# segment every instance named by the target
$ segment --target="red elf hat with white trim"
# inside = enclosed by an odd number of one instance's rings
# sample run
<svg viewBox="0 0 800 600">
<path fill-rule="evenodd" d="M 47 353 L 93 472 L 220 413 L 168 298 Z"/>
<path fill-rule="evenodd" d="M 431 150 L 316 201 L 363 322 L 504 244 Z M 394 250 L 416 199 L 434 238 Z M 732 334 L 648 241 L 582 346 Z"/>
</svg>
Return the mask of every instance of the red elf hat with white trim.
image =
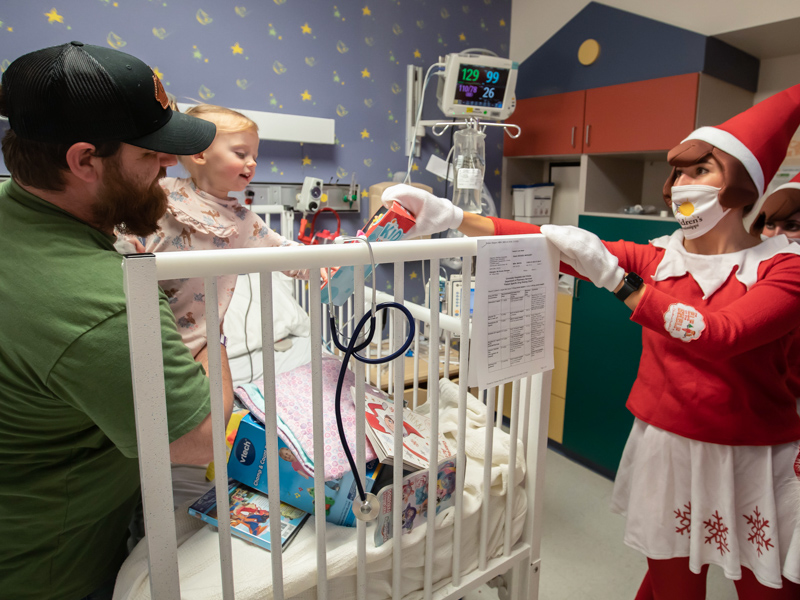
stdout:
<svg viewBox="0 0 800 600">
<path fill-rule="evenodd" d="M 800 126 L 800 83 L 768 98 L 716 127 L 700 127 L 682 141 L 699 140 L 707 142 L 739 160 L 745 168 L 753 181 L 760 197 L 764 192 L 766 185 L 774 176 L 785 157 L 791 138 Z"/>
<path fill-rule="evenodd" d="M 800 211 L 800 172 L 789 181 L 779 186 L 774 191 L 760 199 L 754 212 L 757 215 L 753 221 L 750 228 L 751 233 L 760 234 L 767 222 L 783 221 Z"/>
</svg>

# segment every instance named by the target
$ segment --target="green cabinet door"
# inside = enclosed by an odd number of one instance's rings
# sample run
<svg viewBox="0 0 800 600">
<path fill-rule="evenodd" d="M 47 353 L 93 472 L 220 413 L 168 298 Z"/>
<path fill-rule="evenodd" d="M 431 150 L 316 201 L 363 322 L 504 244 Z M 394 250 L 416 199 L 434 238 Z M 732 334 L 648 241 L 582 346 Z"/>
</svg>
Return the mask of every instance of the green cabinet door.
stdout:
<svg viewBox="0 0 800 600">
<path fill-rule="evenodd" d="M 608 475 L 616 473 L 625 443 L 633 422 L 633 416 L 624 406 L 636 375 L 642 348 L 640 326 L 630 321 L 631 310 L 604 289 L 598 288 L 589 282 L 576 280 L 573 302 L 563 440 L 562 445 L 566 453 Z M 602 240 L 613 241 L 622 239 L 645 244 L 651 239 L 670 234 L 678 227 L 676 222 L 618 217 L 583 216 L 579 216 L 579 226 L 598 235 Z"/>
</svg>

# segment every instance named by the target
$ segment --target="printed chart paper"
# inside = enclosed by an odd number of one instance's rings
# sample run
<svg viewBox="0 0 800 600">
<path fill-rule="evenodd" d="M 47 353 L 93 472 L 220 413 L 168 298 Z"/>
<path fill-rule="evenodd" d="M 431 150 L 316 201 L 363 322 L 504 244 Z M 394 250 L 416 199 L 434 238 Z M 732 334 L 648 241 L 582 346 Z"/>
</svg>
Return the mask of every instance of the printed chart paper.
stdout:
<svg viewBox="0 0 800 600">
<path fill-rule="evenodd" d="M 485 389 L 554 368 L 555 303 L 558 267 L 557 256 L 543 236 L 531 236 L 504 236 L 478 240 L 478 258 L 476 270 L 475 291 L 470 358 L 470 385 Z"/>
</svg>

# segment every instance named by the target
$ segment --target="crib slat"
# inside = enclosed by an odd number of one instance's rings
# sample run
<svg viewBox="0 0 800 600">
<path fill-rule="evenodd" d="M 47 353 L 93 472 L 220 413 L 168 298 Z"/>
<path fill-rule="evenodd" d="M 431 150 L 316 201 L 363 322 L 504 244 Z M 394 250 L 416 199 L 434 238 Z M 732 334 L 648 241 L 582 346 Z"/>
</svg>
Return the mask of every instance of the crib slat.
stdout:
<svg viewBox="0 0 800 600">
<path fill-rule="evenodd" d="M 505 399 L 505 388 L 506 384 L 504 383 L 499 386 L 497 405 L 496 416 L 496 427 L 501 428 L 503 422 L 503 418 Z"/>
<path fill-rule="evenodd" d="M 144 516 L 147 528 L 146 540 L 148 555 L 151 597 L 167 600 L 179 600 L 180 596 L 175 525 L 172 495 L 164 492 L 172 487 L 170 470 L 167 416 L 156 262 L 154 255 L 143 254 L 124 257 L 123 262 L 124 289 L 127 303 L 129 347 L 130 345 L 135 420 Z"/>
<path fill-rule="evenodd" d="M 470 330 L 469 299 L 466 294 L 462 293 L 460 311 L 459 384 L 458 424 L 456 462 L 456 486 L 454 530 L 453 565 L 452 571 L 453 585 L 458 586 L 461 580 L 461 554 L 463 545 L 461 531 L 463 515 L 463 499 L 466 463 L 465 439 L 466 429 L 466 402 L 468 390 L 469 372 L 469 357 Z M 462 261 L 462 279 L 470 282 L 472 271 L 472 256 L 463 256 Z"/>
<path fill-rule="evenodd" d="M 234 593 L 230 521 L 230 507 L 228 491 L 225 407 L 223 401 L 223 387 L 221 367 L 221 347 L 213 333 L 220 330 L 216 276 L 204 278 L 205 312 L 208 340 L 208 362 L 211 404 L 212 430 L 212 444 L 215 469 L 215 479 L 220 557 L 220 563 L 223 600 L 234 600 Z"/>
<path fill-rule="evenodd" d="M 393 498 L 393 598 L 401 598 L 402 594 L 401 582 L 402 566 L 402 513 L 403 507 L 402 488 L 403 466 L 403 433 L 404 429 L 403 408 L 403 356 L 396 358 L 397 366 L 394 370 L 394 408 L 395 420 L 394 443 Z M 404 298 L 404 263 L 398 261 L 394 266 L 394 284 L 395 302 L 403 303 Z M 399 336 L 402 331 L 402 327 L 393 327 L 392 348 L 398 348 L 402 345 Z M 392 313 L 400 314 L 398 310 L 393 309 Z M 382 311 L 383 315 L 388 311 Z"/>
<path fill-rule="evenodd" d="M 445 335 L 444 364 L 443 377 L 448 380 L 450 379 L 450 367 L 451 345 L 451 332 L 446 330 Z"/>
<path fill-rule="evenodd" d="M 328 593 L 327 582 L 326 541 L 326 522 L 324 472 L 324 432 L 322 385 L 322 369 L 321 346 L 317 344 L 311 345 L 312 393 L 312 412 L 314 459 L 314 484 L 316 492 L 314 499 L 314 509 L 317 549 L 317 599 L 322 600 L 327 600 Z M 309 299 L 311 323 L 311 339 L 319 340 L 321 336 L 321 296 L 320 279 L 319 276 L 309 278 Z"/>
<path fill-rule="evenodd" d="M 415 321 L 415 328 L 413 352 L 413 391 L 412 410 L 416 410 L 418 403 L 419 381 L 419 355 L 421 331 L 424 326 L 423 321 Z"/>
<path fill-rule="evenodd" d="M 425 600 L 430 600 L 432 596 L 433 571 L 435 544 L 435 529 L 437 498 L 438 464 L 439 395 L 439 348 L 438 343 L 440 327 L 439 323 L 440 301 L 437 282 L 436 293 L 429 293 L 430 329 L 427 398 L 430 411 L 431 429 L 428 477 L 428 509 L 423 593 Z M 434 258 L 431 262 L 431 273 L 439 273 L 439 260 Z M 433 357 L 434 339 L 437 353 Z"/>
<path fill-rule="evenodd" d="M 492 387 L 485 393 L 486 409 L 485 444 L 484 447 L 484 474 L 483 487 L 484 497 L 482 503 L 482 510 L 479 549 L 479 559 L 478 563 L 481 570 L 485 570 L 487 563 L 487 552 L 489 529 L 489 491 L 491 483 L 492 450 L 494 427 L 494 409 L 496 397 L 496 388 Z"/>
<path fill-rule="evenodd" d="M 274 352 L 262 352 L 262 367 L 263 371 L 265 430 L 266 434 L 265 447 L 267 458 L 267 472 L 270 538 L 275 541 L 280 539 L 281 526 L 279 489 L 280 485 L 277 428 L 277 418 L 275 376 L 275 359 Z M 269 348 L 274 337 L 273 310 L 273 285 L 272 272 L 261 272 L 259 277 L 260 281 L 261 309 L 261 336 L 263 347 Z M 277 600 L 284 600 L 282 548 L 280 544 L 271 544 L 271 561 L 273 588 L 273 597 Z"/>
<path fill-rule="evenodd" d="M 356 437 L 356 464 L 359 469 L 358 476 L 364 486 L 366 480 L 364 467 L 366 461 L 365 434 L 365 404 L 364 399 L 365 363 L 352 358 L 354 363 L 355 381 Z M 366 600 L 367 586 L 366 572 L 367 568 L 366 555 L 366 535 L 367 531 L 366 522 L 357 519 L 357 560 L 356 583 L 356 600 Z M 354 290 L 353 304 L 348 301 L 352 316 L 348 339 L 352 336 L 354 328 L 364 314 L 364 270 L 357 267 L 354 271 Z M 369 324 L 362 331 L 368 332 Z"/>
<path fill-rule="evenodd" d="M 504 556 L 508 556 L 511 551 L 511 536 L 513 524 L 513 515 L 515 484 L 514 486 L 516 463 L 516 459 L 518 427 L 518 415 L 520 388 L 520 380 L 515 380 L 512 385 L 511 414 L 510 421 L 509 444 L 510 442 L 508 486 L 507 489 L 504 534 Z"/>
</svg>

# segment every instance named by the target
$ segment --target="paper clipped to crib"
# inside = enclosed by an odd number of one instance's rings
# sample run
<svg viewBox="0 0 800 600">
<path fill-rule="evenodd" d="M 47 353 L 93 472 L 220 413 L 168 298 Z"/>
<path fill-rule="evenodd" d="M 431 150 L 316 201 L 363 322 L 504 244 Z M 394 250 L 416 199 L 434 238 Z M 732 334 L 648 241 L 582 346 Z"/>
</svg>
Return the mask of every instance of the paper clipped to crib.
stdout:
<svg viewBox="0 0 800 600">
<path fill-rule="evenodd" d="M 271 545 L 269 526 L 269 500 L 267 495 L 238 483 L 230 478 L 228 487 L 229 493 L 231 531 L 234 536 L 270 551 Z M 281 502 L 280 506 L 281 520 L 281 545 L 284 549 L 294 537 L 310 515 L 306 512 Z M 213 487 L 188 508 L 188 513 L 218 528 L 216 497 L 215 488 Z"/>
<path fill-rule="evenodd" d="M 428 480 L 429 472 L 425 470 L 413 473 L 403 478 L 402 483 L 402 534 L 408 533 L 417 527 L 427 522 L 429 502 L 429 487 Z M 436 486 L 435 514 L 455 504 L 456 472 L 456 462 L 454 458 L 446 458 L 439 462 Z M 375 547 L 378 547 L 393 537 L 393 488 L 389 486 L 382 489 L 377 496 L 379 507 L 374 538 Z"/>
<path fill-rule="evenodd" d="M 380 462 L 391 465 L 395 464 L 394 455 L 394 430 L 397 420 L 394 403 L 384 398 L 365 392 L 366 433 Z M 431 422 L 429 417 L 414 412 L 407 408 L 403 408 L 403 469 L 408 470 L 428 469 L 431 444 Z M 450 458 L 453 452 L 444 436 L 439 433 L 438 440 L 438 460 Z M 354 395 L 355 390 L 351 388 Z"/>
<path fill-rule="evenodd" d="M 414 216 L 403 208 L 399 203 L 395 202 L 390 208 L 378 211 L 365 228 L 365 234 L 368 242 L 397 241 L 402 239 L 415 223 Z M 342 306 L 353 293 L 355 288 L 354 271 L 354 266 L 346 266 L 338 269 L 324 285 L 321 290 L 321 301 L 327 304 L 329 292 L 332 296 L 332 303 L 337 306 Z M 372 272 L 371 264 L 363 267 L 365 280 Z"/>
<path fill-rule="evenodd" d="M 555 313 L 558 266 L 558 255 L 542 235 L 523 235 L 519 236 L 502 236 L 478 240 L 478 256 L 476 269 L 474 305 L 470 346 L 469 385 L 485 389 L 555 368 L 554 367 Z"/>
</svg>

